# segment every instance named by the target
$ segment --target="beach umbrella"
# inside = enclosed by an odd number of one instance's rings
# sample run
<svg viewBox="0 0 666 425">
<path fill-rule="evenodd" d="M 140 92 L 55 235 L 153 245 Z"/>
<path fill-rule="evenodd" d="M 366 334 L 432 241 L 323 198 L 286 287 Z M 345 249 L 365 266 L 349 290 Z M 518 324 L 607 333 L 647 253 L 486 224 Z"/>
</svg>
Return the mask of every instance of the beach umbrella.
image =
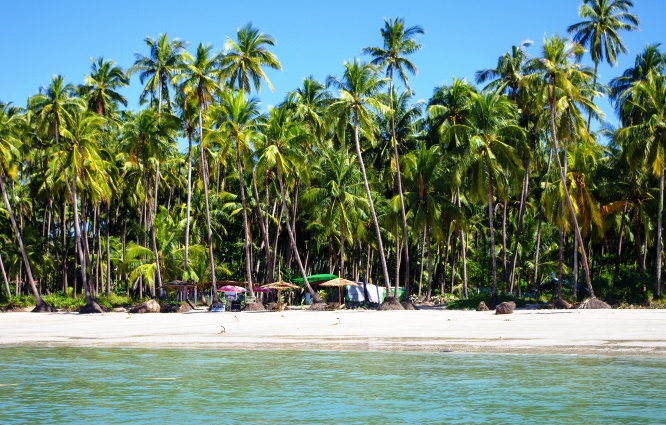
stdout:
<svg viewBox="0 0 666 425">
<path fill-rule="evenodd" d="M 279 281 L 260 286 L 260 288 L 270 289 L 274 289 L 278 291 L 277 299 L 279 304 L 280 297 L 280 293 L 284 290 L 292 289 L 296 289 L 301 288 L 298 286 L 281 280 Z"/>
<path fill-rule="evenodd" d="M 244 288 L 239 286 L 229 285 L 224 285 L 226 286 L 222 286 L 217 289 L 218 292 L 229 292 L 238 293 L 244 292 L 248 291 Z"/>
<path fill-rule="evenodd" d="M 357 283 L 343 278 L 336 278 L 320 284 L 319 286 L 326 287 L 337 287 L 339 296 L 339 303 L 342 304 L 341 295 L 342 292 L 340 288 L 346 286 L 361 286 Z"/>
<path fill-rule="evenodd" d="M 270 284 L 261 285 L 260 288 L 272 289 L 276 289 L 280 291 L 283 290 L 292 289 L 296 289 L 301 288 L 298 286 L 287 282 L 281 281 L 276 281 L 278 282 L 268 283 Z"/>
</svg>

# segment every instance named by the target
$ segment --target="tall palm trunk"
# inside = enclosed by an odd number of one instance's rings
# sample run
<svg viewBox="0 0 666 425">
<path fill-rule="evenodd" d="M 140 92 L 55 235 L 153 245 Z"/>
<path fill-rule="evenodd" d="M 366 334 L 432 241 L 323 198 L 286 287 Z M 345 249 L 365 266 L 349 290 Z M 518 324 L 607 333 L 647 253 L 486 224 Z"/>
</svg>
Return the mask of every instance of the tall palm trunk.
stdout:
<svg viewBox="0 0 666 425">
<path fill-rule="evenodd" d="M 401 177 L 401 172 L 397 138 L 395 123 L 395 110 L 391 115 L 392 137 L 392 141 L 394 153 L 394 158 L 396 165 L 396 173 L 398 188 L 401 212 L 404 248 L 405 270 L 405 294 L 408 299 L 410 292 L 410 267 L 408 230 Z M 390 104 L 393 108 L 393 89 L 392 70 L 390 70 L 389 83 L 389 90 Z M 395 292 L 398 295 L 399 280 L 396 275 Z"/>
<path fill-rule="evenodd" d="M 187 173 L 187 189 L 186 212 L 185 246 L 183 269 L 184 273 L 187 273 L 188 281 L 190 280 L 188 268 L 189 257 L 190 223 L 191 200 L 192 190 L 192 185 L 191 181 L 192 177 L 192 135 L 190 131 L 188 131 L 188 147 L 187 162 L 188 168 Z"/>
<path fill-rule="evenodd" d="M 14 215 L 7 195 L 5 181 L 5 176 L 3 171 L 0 171 L 0 186 L 6 210 L 7 210 L 22 256 L 29 284 L 36 300 L 36 306 L 33 312 L 51 312 L 56 310 L 53 307 L 45 303 L 41 297 L 38 290 L 33 277 L 31 267 L 29 261 L 16 220 Z M 3 275 L 4 273 L 4 266 L 3 268 Z"/>
<path fill-rule="evenodd" d="M 251 295 L 253 294 L 252 283 L 251 259 L 249 242 L 250 244 L 250 238 L 249 227 L 246 207 L 247 209 L 243 175 L 244 177 L 242 162 L 238 140 L 236 140 L 236 147 L 237 165 L 239 173 L 239 180 L 241 199 L 244 230 L 244 243 L 246 262 L 246 274 L 249 290 Z"/>
<path fill-rule="evenodd" d="M 200 142 L 200 153 L 203 182 L 206 213 L 207 235 L 207 241 L 209 253 L 209 257 L 211 272 L 211 282 L 213 303 L 219 303 L 220 301 L 217 291 L 215 271 L 214 256 L 212 240 L 211 222 L 210 217 L 208 182 L 208 168 L 203 147 L 202 116 L 202 103 L 200 98 L 199 107 L 199 120 Z M 250 291 L 252 286 L 250 280 Z M 246 265 L 250 266 L 249 261 Z M 242 178 L 241 180 L 241 187 L 242 185 Z"/>
<path fill-rule="evenodd" d="M 358 113 L 355 108 L 353 117 L 354 121 L 354 138 L 357 155 L 363 178 L 364 185 L 376 233 L 378 245 L 378 249 L 380 256 L 380 260 L 385 286 L 387 290 L 387 300 L 391 293 L 391 288 L 389 275 L 386 261 L 384 251 L 380 229 L 375 210 L 371 192 L 370 190 L 365 167 L 360 146 L 358 127 Z M 398 295 L 396 292 L 396 301 Z"/>
<path fill-rule="evenodd" d="M 11 292 L 7 275 L 5 269 L 3 261 L 1 255 L 0 257 L 0 269 L 2 273 L 3 281 L 5 285 L 6 295 L 7 293 L 7 298 L 11 298 Z"/>
<path fill-rule="evenodd" d="M 664 201 L 664 179 L 665 169 L 662 165 L 660 176 L 659 208 L 658 219 L 656 249 L 656 277 L 655 298 L 661 298 L 661 285 L 662 263 L 662 232 Z"/>
<path fill-rule="evenodd" d="M 106 223 L 106 252 L 107 262 L 106 266 L 107 292 L 107 296 L 111 294 L 112 284 L 111 266 L 110 247 L 110 206 L 111 205 L 107 204 L 106 214 L 107 218 Z"/>
<path fill-rule="evenodd" d="M 617 250 L 615 269 L 615 275 L 616 279 L 619 276 L 621 260 L 622 252 L 623 237 L 625 222 L 625 217 L 627 213 L 629 202 L 625 201 L 623 210 L 621 218 L 621 222 L 619 234 L 618 251 Z"/>
<path fill-rule="evenodd" d="M 534 279 L 537 286 L 539 285 L 538 276 L 539 258 L 541 239 L 541 233 L 543 218 L 543 211 L 539 208 L 538 222 L 537 229 L 537 239 L 535 249 L 534 275 Z M 546 175 L 549 173 L 552 161 L 553 154 L 553 150 L 551 148 L 549 155 L 549 157 L 547 166 Z M 546 190 L 548 187 L 548 179 L 546 182 Z"/>
<path fill-rule="evenodd" d="M 305 285 L 306 289 L 315 303 L 323 303 L 323 300 L 318 293 L 313 290 L 307 278 L 307 273 L 304 267 L 297 247 L 293 229 L 292 229 L 290 221 L 290 213 L 286 203 L 286 196 L 284 188 L 282 172 L 278 163 L 277 170 L 278 179 L 282 201 L 282 209 L 285 214 L 285 222 L 291 245 L 294 254 Z"/>
<path fill-rule="evenodd" d="M 528 156 L 524 163 L 525 172 L 523 180 L 521 195 L 515 238 L 510 265 L 510 282 L 511 293 L 513 290 L 515 279 L 515 271 L 518 253 L 518 249 L 521 233 L 522 233 L 523 219 L 525 211 L 526 200 L 528 191 L 529 181 L 530 164 L 531 162 Z"/>
<path fill-rule="evenodd" d="M 491 301 L 492 305 L 496 305 L 498 300 L 497 287 L 497 261 L 495 249 L 494 219 L 493 208 L 493 200 L 492 177 L 490 165 L 490 160 L 486 158 L 488 191 L 489 221 L 490 249 L 492 265 L 492 296 Z"/>
<path fill-rule="evenodd" d="M 581 254 L 588 290 L 591 298 L 595 298 L 591 280 L 588 259 L 586 254 L 584 241 L 583 241 L 575 211 L 573 204 L 571 200 L 566 182 L 566 177 L 564 174 L 564 169 L 558 153 L 559 151 L 559 147 L 557 139 L 555 123 L 555 113 L 556 103 L 555 88 L 553 85 L 550 103 L 550 119 L 552 135 L 553 147 L 558 166 L 558 169 L 565 194 L 565 198 L 574 226 L 575 237 L 578 239 L 580 247 Z M 662 188 L 663 186 L 663 177 L 662 179 Z"/>
<path fill-rule="evenodd" d="M 425 225 L 425 241 L 424 246 L 427 250 L 427 271 L 428 275 L 427 282 L 426 301 L 429 301 L 432 293 L 432 250 L 430 244 L 430 237 L 429 232 L 430 232 L 428 220 L 426 218 Z"/>
<path fill-rule="evenodd" d="M 468 290 L 467 267 L 466 255 L 467 247 L 467 242 L 465 232 L 461 225 L 458 233 L 460 237 L 461 245 L 462 262 L 463 272 L 463 279 L 462 296 L 467 299 L 468 296 Z M 457 192 L 457 205 L 460 210 L 461 208 L 461 203 L 460 190 L 458 187 Z"/>
<path fill-rule="evenodd" d="M 83 246 L 81 226 L 77 204 L 77 195 L 76 191 L 77 187 L 76 178 L 76 174 L 73 174 L 71 184 L 65 173 L 65 185 L 73 206 L 74 225 L 76 245 L 76 249 L 80 265 L 82 285 L 86 301 L 86 306 L 91 307 L 95 307 L 101 311 L 92 298 L 87 277 L 85 253 Z M 73 292 L 76 293 L 76 287 Z"/>
<path fill-rule="evenodd" d="M 256 182 L 256 175 L 254 167 L 252 170 L 252 189 L 258 215 L 258 223 L 259 221 L 262 236 L 266 259 L 265 264 L 267 271 L 266 277 L 271 283 L 273 280 L 274 273 L 272 269 L 272 265 L 270 249 L 270 245 L 266 223 L 262 209 L 260 204 L 259 195 Z"/>
</svg>

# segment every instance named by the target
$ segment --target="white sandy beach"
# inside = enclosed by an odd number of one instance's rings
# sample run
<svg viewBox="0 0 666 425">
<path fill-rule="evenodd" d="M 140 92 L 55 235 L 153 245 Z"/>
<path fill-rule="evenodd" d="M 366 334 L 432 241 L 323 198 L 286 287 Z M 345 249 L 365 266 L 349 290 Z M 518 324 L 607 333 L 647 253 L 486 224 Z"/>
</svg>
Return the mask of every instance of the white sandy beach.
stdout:
<svg viewBox="0 0 666 425">
<path fill-rule="evenodd" d="M 109 313 L 97 315 L 81 315 L 74 313 L 39 314 L 18 312 L 0 314 L 0 347 L 15 346 L 48 346 L 242 349 L 400 351 L 444 351 L 522 353 L 584 354 L 666 356 L 666 310 L 518 310 L 512 315 L 496 315 L 492 312 L 434 310 L 404 311 L 341 311 L 319 312 L 293 310 L 281 312 L 210 313 L 201 311 L 179 314 L 143 314 Z"/>
</svg>

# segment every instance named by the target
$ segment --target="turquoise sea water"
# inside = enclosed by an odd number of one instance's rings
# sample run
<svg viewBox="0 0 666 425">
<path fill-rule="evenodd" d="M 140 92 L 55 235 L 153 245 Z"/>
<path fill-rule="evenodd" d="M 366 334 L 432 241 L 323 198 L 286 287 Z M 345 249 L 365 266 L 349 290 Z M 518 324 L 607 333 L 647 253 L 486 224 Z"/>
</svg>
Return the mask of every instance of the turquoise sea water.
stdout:
<svg viewBox="0 0 666 425">
<path fill-rule="evenodd" d="M 0 424 L 125 424 L 163 423 L 168 424 L 228 423 L 289 424 L 308 423 L 343 424 L 426 423 L 447 423 L 534 424 L 538 423 L 591 424 L 666 423 L 666 359 L 659 358 L 431 353 L 314 352 L 269 351 L 95 349 L 84 348 L 0 348 Z"/>
</svg>

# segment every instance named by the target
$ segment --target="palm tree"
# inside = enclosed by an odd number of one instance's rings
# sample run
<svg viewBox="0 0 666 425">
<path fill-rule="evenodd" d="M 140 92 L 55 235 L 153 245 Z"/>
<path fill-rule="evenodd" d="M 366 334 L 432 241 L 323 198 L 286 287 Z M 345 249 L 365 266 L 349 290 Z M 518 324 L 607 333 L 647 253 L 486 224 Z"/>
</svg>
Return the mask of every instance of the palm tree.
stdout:
<svg viewBox="0 0 666 425">
<path fill-rule="evenodd" d="M 373 56 L 372 64 L 386 68 L 386 74 L 389 80 L 389 105 L 393 106 L 393 77 L 395 72 L 406 86 L 409 92 L 412 93 L 405 70 L 416 76 L 418 71 L 416 66 L 404 56 L 415 52 L 420 49 L 421 45 L 416 43 L 414 37 L 424 33 L 424 29 L 417 25 L 405 29 L 404 18 L 386 19 L 381 32 L 384 43 L 383 47 L 371 47 L 363 49 L 363 52 Z M 409 294 L 410 276 L 409 241 L 401 174 L 395 118 L 395 109 L 391 114 L 391 123 L 392 141 L 397 181 L 403 232 L 405 263 L 405 285 L 407 294 Z M 400 285 L 396 281 L 396 288 Z"/>
<path fill-rule="evenodd" d="M 113 117 L 116 104 L 121 104 L 127 107 L 127 99 L 116 90 L 123 87 L 128 87 L 129 83 L 129 79 L 125 72 L 113 60 L 105 61 L 103 57 L 99 57 L 97 60 L 92 59 L 93 63 L 90 75 L 85 77 L 84 84 L 79 88 L 82 95 L 88 99 L 88 106 L 89 110 L 94 111 L 98 114 L 109 118 Z"/>
<path fill-rule="evenodd" d="M 321 297 L 314 291 L 309 283 L 305 269 L 296 244 L 295 229 L 292 225 L 289 209 L 286 202 L 288 195 L 285 188 L 285 181 L 287 176 L 292 175 L 304 167 L 306 155 L 302 148 L 304 140 L 309 136 L 303 124 L 293 120 L 288 109 L 285 106 L 271 109 L 264 131 L 267 141 L 266 146 L 258 153 L 259 159 L 258 169 L 265 171 L 275 168 L 277 172 L 278 182 L 280 188 L 281 202 L 291 246 L 307 290 L 315 303 L 323 303 Z"/>
<path fill-rule="evenodd" d="M 598 112 L 598 110 L 586 95 L 585 85 L 589 83 L 592 78 L 588 72 L 572 61 L 578 61 L 583 53 L 583 47 L 576 43 L 572 43 L 556 35 L 543 41 L 542 57 L 534 60 L 532 64 L 537 72 L 528 78 L 532 79 L 537 78 L 542 84 L 542 89 L 547 102 L 550 119 L 552 149 L 557 162 L 559 175 L 565 195 L 565 201 L 568 207 L 574 227 L 575 236 L 578 240 L 588 289 L 591 298 L 595 298 L 591 280 L 587 255 L 576 215 L 575 209 L 566 184 L 565 168 L 560 157 L 560 152 L 567 156 L 567 150 L 560 151 L 560 146 L 558 142 L 558 130 L 556 124 L 556 116 L 567 116 L 570 120 L 571 114 L 580 115 L 576 103 L 583 104 L 585 108 L 593 112 Z M 570 126 L 563 126 L 565 131 L 569 130 Z M 586 130 L 584 128 L 579 130 L 579 134 Z"/>
<path fill-rule="evenodd" d="M 157 189 L 155 195 L 151 200 L 149 168 L 154 163 L 154 179 L 156 189 L 159 178 L 159 164 L 173 146 L 173 142 L 169 136 L 170 128 L 175 127 L 172 115 L 165 115 L 162 122 L 157 114 L 151 108 L 140 112 L 130 121 L 126 122 L 123 131 L 122 146 L 128 155 L 128 164 L 136 164 L 141 168 L 144 194 L 143 199 L 146 218 L 145 222 L 150 229 L 154 254 L 159 264 L 159 253 L 153 220 L 154 216 L 153 212 L 157 205 Z M 158 267 L 156 271 L 157 275 L 156 279 L 157 285 L 161 286 L 161 272 Z M 151 296 L 155 297 L 155 287 L 151 285 Z"/>
<path fill-rule="evenodd" d="M 54 164 L 49 171 L 54 181 L 61 177 L 64 182 L 74 213 L 75 235 L 80 264 L 83 287 L 86 299 L 86 306 L 80 312 L 85 313 L 100 313 L 104 311 L 94 301 L 94 292 L 90 285 L 89 272 L 87 265 L 89 261 L 89 250 L 87 246 L 85 227 L 81 222 L 78 203 L 77 188 L 79 181 L 83 187 L 91 192 L 90 200 L 109 200 L 112 192 L 106 170 L 106 162 L 100 154 L 99 142 L 102 137 L 105 119 L 95 113 L 85 111 L 82 104 L 79 110 L 72 111 L 72 120 L 66 132 L 66 144 L 60 148 L 52 160 Z"/>
<path fill-rule="evenodd" d="M 429 103 L 428 112 L 430 131 L 434 133 L 430 136 L 436 140 L 441 140 L 443 146 L 451 153 L 457 151 L 456 147 L 461 143 L 454 134 L 448 132 L 448 128 L 459 123 L 463 123 L 469 113 L 472 94 L 477 91 L 467 81 L 454 78 L 451 85 L 437 87 Z M 463 275 L 462 297 L 468 297 L 467 262 L 467 239 L 462 220 L 454 220 L 454 228 L 460 240 L 462 257 Z M 459 211 L 462 211 L 462 203 L 460 187 L 460 182 L 451 181 L 450 186 L 455 187 L 454 199 Z M 455 163 L 456 159 L 452 156 L 451 163 Z"/>
<path fill-rule="evenodd" d="M 243 217 L 244 242 L 246 265 L 246 276 L 250 295 L 254 296 L 251 265 L 250 244 L 250 231 L 247 213 L 247 204 L 245 192 L 245 183 L 243 168 L 243 157 L 248 154 L 251 149 L 250 144 L 253 138 L 257 138 L 257 128 L 260 116 L 258 99 L 254 98 L 246 99 L 243 91 L 238 92 L 226 91 L 220 96 L 220 103 L 212 112 L 214 123 L 218 131 L 222 133 L 235 142 L 236 148 L 236 158 L 239 176 L 240 193 Z"/>
<path fill-rule="evenodd" d="M 610 83 L 610 97 L 615 107 L 616 112 L 625 126 L 629 126 L 641 119 L 640 115 L 643 111 L 637 99 L 634 95 L 634 86 L 638 83 L 650 78 L 654 79 L 661 75 L 666 67 L 666 56 L 660 49 L 660 44 L 651 44 L 646 46 L 644 50 L 636 56 L 634 66 L 627 69 L 623 72 L 622 76 L 612 79 Z"/>
<path fill-rule="evenodd" d="M 161 116 L 163 101 L 166 97 L 167 104 L 170 108 L 171 102 L 169 91 L 169 84 L 173 81 L 174 77 L 183 72 L 183 62 L 188 55 L 185 49 L 188 43 L 177 39 L 169 40 L 168 34 L 160 34 L 156 40 L 150 37 L 145 38 L 145 42 L 149 49 L 149 57 L 135 52 L 135 62 L 128 72 L 130 76 L 139 72 L 140 83 L 145 85 L 140 96 L 140 101 L 145 101 L 148 95 L 153 99 L 156 92 L 158 97 L 158 114 Z"/>
<path fill-rule="evenodd" d="M 407 189 L 404 195 L 408 206 L 408 211 L 413 220 L 413 229 L 416 234 L 423 232 L 426 243 L 424 247 L 428 254 L 427 266 L 428 278 L 427 283 L 426 300 L 429 300 L 432 293 L 432 263 L 431 232 L 434 236 L 442 231 L 440 218 L 444 207 L 449 206 L 450 202 L 446 200 L 441 188 L 443 184 L 444 163 L 442 159 L 440 145 L 435 145 L 429 148 L 423 145 L 418 150 L 410 152 L 405 161 L 405 182 Z"/>
<path fill-rule="evenodd" d="M 455 172 L 457 182 L 462 180 L 462 174 L 468 174 L 471 187 L 470 196 L 479 198 L 488 202 L 488 211 L 490 247 L 492 262 L 492 303 L 497 304 L 497 263 L 495 247 L 494 222 L 494 207 L 493 200 L 496 187 L 503 189 L 506 177 L 505 170 L 513 171 L 520 168 L 520 162 L 512 142 L 524 139 L 524 130 L 518 126 L 518 111 L 515 104 L 498 90 L 472 94 L 469 113 L 464 122 L 449 127 L 446 132 L 462 141 L 460 161 Z"/>
<path fill-rule="evenodd" d="M 658 220 L 656 235 L 656 280 L 655 297 L 661 297 L 662 251 L 662 239 L 664 192 L 664 178 L 666 163 L 666 80 L 662 74 L 657 75 L 649 74 L 645 80 L 635 83 L 631 89 L 631 96 L 624 101 L 633 103 L 632 107 L 639 110 L 640 121 L 619 130 L 618 137 L 627 145 L 627 156 L 635 158 L 637 154 L 655 175 L 659 175 L 660 182 Z"/>
<path fill-rule="evenodd" d="M 385 257 L 380 228 L 373 202 L 361 149 L 359 130 L 363 129 L 366 140 L 373 142 L 375 133 L 372 108 L 382 111 L 387 108 L 378 101 L 378 94 L 385 84 L 386 80 L 379 78 L 377 69 L 370 64 L 362 63 L 357 59 L 352 62 L 344 62 L 345 70 L 342 79 L 332 76 L 327 77 L 327 86 L 333 86 L 339 90 L 339 96 L 332 104 L 330 108 L 333 114 L 338 120 L 338 131 L 340 140 L 344 140 L 343 133 L 351 117 L 354 132 L 353 137 L 355 144 L 357 157 L 361 170 L 367 198 L 375 229 L 384 281 L 389 295 L 391 290 L 389 275 Z M 399 304 L 397 293 L 395 298 L 387 297 L 386 302 Z"/>
<path fill-rule="evenodd" d="M 501 90 L 515 102 L 522 112 L 521 123 L 524 128 L 534 129 L 534 118 L 531 113 L 532 107 L 529 86 L 523 83 L 523 78 L 526 74 L 529 61 L 529 57 L 525 49 L 533 44 L 531 40 L 525 40 L 517 46 L 512 46 L 511 52 L 506 53 L 498 58 L 496 68 L 481 70 L 476 73 L 476 83 L 488 82 L 486 89 Z M 522 183 L 520 202 L 512 255 L 508 268 L 504 268 L 504 279 L 510 281 L 512 287 L 518 252 L 518 247 L 522 230 L 523 220 L 529 187 L 529 177 L 531 165 L 532 149 L 523 149 L 520 155 L 522 157 L 524 173 Z M 504 210 L 506 216 L 506 204 Z M 531 137 L 532 141 L 537 138 Z"/>
<path fill-rule="evenodd" d="M 313 183 L 302 195 L 304 202 L 315 210 L 316 221 L 332 229 L 337 229 L 340 236 L 340 277 L 345 278 L 345 244 L 351 242 L 356 229 L 366 218 L 367 201 L 361 192 L 362 180 L 359 171 L 352 163 L 357 159 L 341 150 L 328 149 L 321 152 L 320 159 L 314 169 Z"/>
<path fill-rule="evenodd" d="M 16 178 L 19 152 L 16 145 L 19 139 L 17 134 L 20 130 L 22 116 L 19 109 L 7 104 L 0 102 L 0 187 L 2 194 L 5 207 L 9 216 L 22 257 L 29 283 L 36 300 L 36 306 L 33 312 L 52 312 L 56 309 L 45 303 L 40 295 L 34 280 L 30 263 L 23 242 L 22 237 L 9 201 L 6 188 L 6 177 L 11 179 Z M 4 264 L 2 268 L 4 278 Z"/>
<path fill-rule="evenodd" d="M 274 88 L 261 67 L 266 67 L 277 70 L 281 70 L 281 64 L 275 55 L 267 49 L 267 46 L 275 46 L 275 41 L 271 36 L 262 33 L 250 23 L 237 31 L 237 41 L 228 38 L 225 47 L 226 53 L 223 59 L 223 70 L 221 74 L 221 79 L 228 78 L 231 88 L 236 87 L 242 92 L 251 93 L 250 81 L 258 93 L 260 90 L 261 80 L 264 80 L 272 92 Z"/>
<path fill-rule="evenodd" d="M 622 31 L 638 31 L 639 19 L 628 11 L 633 5 L 633 0 L 584 0 L 579 10 L 580 17 L 587 20 L 574 24 L 568 27 L 569 34 L 574 34 L 573 41 L 589 49 L 594 66 L 594 73 L 593 86 L 596 86 L 598 64 L 605 59 L 609 65 L 614 66 L 617 62 L 617 54 L 628 52 L 617 32 Z M 588 131 L 591 122 L 592 112 L 590 112 L 587 123 Z"/>
<path fill-rule="evenodd" d="M 199 44 L 194 58 L 186 63 L 186 70 L 183 75 L 184 79 L 182 89 L 185 96 L 196 100 L 198 108 L 198 116 L 201 158 L 203 175 L 207 225 L 207 243 L 208 243 L 214 301 L 218 302 L 215 275 L 215 267 L 210 219 L 210 213 L 208 191 L 208 168 L 206 164 L 203 146 L 203 111 L 213 99 L 215 95 L 220 93 L 220 89 L 213 77 L 218 71 L 220 59 L 220 55 L 212 52 L 212 46 Z M 189 218 L 190 214 L 189 205 L 191 186 L 191 141 L 188 150 L 188 195 L 186 239 L 189 238 Z M 188 274 L 188 249 L 189 241 L 187 239 L 184 259 L 184 272 Z"/>
</svg>

